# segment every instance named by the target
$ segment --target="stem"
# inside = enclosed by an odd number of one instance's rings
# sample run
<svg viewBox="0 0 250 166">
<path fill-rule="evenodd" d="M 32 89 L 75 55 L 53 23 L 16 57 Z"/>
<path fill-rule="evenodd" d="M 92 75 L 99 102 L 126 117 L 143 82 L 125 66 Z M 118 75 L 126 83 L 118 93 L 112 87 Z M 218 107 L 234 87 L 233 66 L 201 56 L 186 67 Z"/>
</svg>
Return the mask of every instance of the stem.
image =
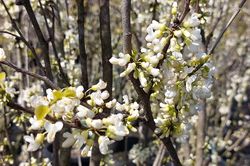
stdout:
<svg viewBox="0 0 250 166">
<path fill-rule="evenodd" d="M 46 75 L 52 82 L 53 78 L 52 71 L 50 62 L 49 53 L 49 48 L 48 43 L 45 38 L 42 32 L 37 20 L 34 12 L 30 3 L 30 0 L 23 0 L 23 4 L 27 12 L 34 29 L 34 30 L 36 34 L 42 51 L 41 55 L 43 56 L 45 64 Z"/>
<path fill-rule="evenodd" d="M 109 0 L 101 0 L 99 1 L 100 5 L 100 13 L 99 17 L 100 21 L 100 33 L 102 52 L 102 59 L 103 75 L 103 79 L 107 84 L 107 89 L 110 95 L 108 100 L 111 99 L 112 99 L 112 65 L 109 61 L 109 60 L 112 56 L 111 34 L 110 25 L 110 19 L 109 4 Z"/>
<path fill-rule="evenodd" d="M 2 64 L 8 66 L 16 71 L 30 76 L 38 79 L 43 81 L 51 88 L 55 89 L 59 89 L 59 87 L 58 87 L 51 81 L 46 77 L 29 71 L 27 71 L 23 69 L 18 67 L 10 62 L 6 61 L 1 61 L 0 64 Z"/>
<path fill-rule="evenodd" d="M 166 150 L 166 146 L 165 148 L 164 144 L 160 144 L 159 150 L 153 164 L 153 166 L 161 166 L 162 165 L 162 161 L 164 158 Z"/>
<path fill-rule="evenodd" d="M 77 4 L 78 18 L 77 22 L 78 24 L 79 44 L 79 49 L 80 53 L 79 55 L 81 67 L 81 71 L 82 75 L 81 81 L 84 87 L 84 89 L 88 89 L 88 78 L 87 61 L 87 56 L 85 48 L 85 41 L 84 36 L 85 38 L 84 29 L 84 16 L 85 18 L 84 11 L 84 0 L 77 0 Z"/>
<path fill-rule="evenodd" d="M 59 55 L 58 57 L 58 53 L 56 47 L 53 33 L 50 27 L 49 26 L 47 19 L 45 10 L 41 2 L 41 0 L 38 0 L 40 6 L 44 17 L 45 23 L 49 36 L 52 46 L 54 53 L 58 66 L 60 73 L 62 77 L 62 79 L 67 86 L 70 86 L 69 81 L 67 75 L 63 70 L 62 66 L 61 65 L 61 61 Z"/>
<path fill-rule="evenodd" d="M 242 0 L 239 5 L 238 8 L 232 16 L 228 22 L 222 30 L 216 40 L 214 44 L 210 50 L 208 54 L 212 54 L 220 41 L 222 38 L 224 34 L 231 24 L 235 19 L 236 17 L 240 12 L 242 8 L 247 0 Z"/>
<path fill-rule="evenodd" d="M 12 17 L 4 1 L 5 0 L 1 0 L 2 3 L 8 15 L 14 29 L 16 30 L 19 35 L 19 36 L 16 35 L 10 32 L 6 31 L 1 31 L 0 33 L 5 33 L 15 37 L 18 39 L 19 39 L 24 42 L 26 46 L 30 49 L 35 58 L 36 62 L 38 65 L 40 69 L 43 74 L 45 73 L 45 69 L 44 68 L 40 62 L 40 60 L 34 48 L 25 38 L 21 31 L 18 27 L 15 21 Z"/>
</svg>

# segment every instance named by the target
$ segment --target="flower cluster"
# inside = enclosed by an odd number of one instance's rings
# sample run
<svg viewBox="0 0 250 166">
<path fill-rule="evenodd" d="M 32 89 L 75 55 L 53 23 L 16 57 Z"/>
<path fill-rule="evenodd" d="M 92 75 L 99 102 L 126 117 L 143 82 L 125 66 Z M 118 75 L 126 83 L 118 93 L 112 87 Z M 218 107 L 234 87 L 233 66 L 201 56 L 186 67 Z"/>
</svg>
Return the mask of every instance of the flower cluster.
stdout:
<svg viewBox="0 0 250 166">
<path fill-rule="evenodd" d="M 212 64 L 208 62 L 209 56 L 204 52 L 200 26 L 204 23 L 204 19 L 201 14 L 193 13 L 189 18 L 178 27 L 168 28 L 165 24 L 153 20 L 147 29 L 147 34 L 145 38 L 147 42 L 147 48 L 142 48 L 140 53 L 133 52 L 132 55 L 120 53 L 118 58 L 112 57 L 109 61 L 113 64 L 128 67 L 121 74 L 122 77 L 133 71 L 134 78 L 139 80 L 142 88 L 148 93 L 149 89 L 152 88 L 151 100 L 159 103 L 160 108 L 154 109 L 153 110 L 156 116 L 154 117 L 157 128 L 155 132 L 165 136 L 172 135 L 185 137 L 192 124 L 190 117 L 198 111 L 203 109 L 203 101 L 211 96 L 211 90 L 215 68 Z M 177 4 L 172 3 L 172 9 L 176 8 Z"/>
<path fill-rule="evenodd" d="M 62 146 L 67 147 L 73 146 L 74 148 L 79 149 L 83 148 L 81 154 L 84 155 L 88 155 L 93 145 L 95 139 L 98 137 L 99 146 L 102 154 L 107 154 L 109 152 L 108 146 L 116 140 L 122 140 L 124 136 L 128 135 L 130 131 L 136 131 L 131 123 L 137 119 L 141 111 L 137 102 L 129 103 L 128 97 L 124 95 L 124 103 L 118 103 L 115 99 L 108 101 L 109 95 L 108 90 L 105 90 L 107 84 L 101 80 L 97 84 L 93 86 L 85 92 L 82 86 L 65 88 L 60 90 L 54 90 L 48 89 L 46 90 L 47 96 L 40 96 L 36 95 L 30 98 L 30 105 L 35 108 L 35 116 L 29 119 L 31 125 L 29 129 L 32 130 L 45 131 L 40 133 L 35 136 L 32 134 L 24 137 L 25 141 L 29 143 L 28 151 L 36 151 L 42 144 L 46 138 L 47 142 L 50 143 L 54 141 L 56 133 L 60 131 L 63 127 L 63 123 L 71 124 L 75 126 L 72 132 L 67 132 L 62 135 L 65 139 Z M 108 115 L 101 114 L 106 110 L 109 110 L 114 108 L 115 112 Z M 55 123 L 52 123 L 45 118 L 48 117 L 55 119 Z M 74 121 L 80 122 L 75 125 Z"/>
<path fill-rule="evenodd" d="M 115 65 L 123 66 L 127 65 L 127 67 L 125 71 L 120 74 L 121 78 L 127 75 L 133 71 L 133 75 L 136 79 L 138 78 L 141 84 L 141 85 L 146 92 L 151 85 L 150 79 L 157 78 L 161 77 L 160 71 L 157 67 L 160 61 L 164 57 L 162 53 L 161 53 L 163 49 L 167 42 L 167 38 L 168 30 L 165 24 L 153 20 L 151 24 L 148 26 L 147 31 L 146 41 L 148 42 L 147 44 L 147 48 L 142 48 L 141 50 L 141 54 L 138 56 L 136 52 L 133 52 L 132 55 L 120 53 L 119 58 L 113 57 L 110 59 L 110 63 L 114 64 Z"/>
</svg>

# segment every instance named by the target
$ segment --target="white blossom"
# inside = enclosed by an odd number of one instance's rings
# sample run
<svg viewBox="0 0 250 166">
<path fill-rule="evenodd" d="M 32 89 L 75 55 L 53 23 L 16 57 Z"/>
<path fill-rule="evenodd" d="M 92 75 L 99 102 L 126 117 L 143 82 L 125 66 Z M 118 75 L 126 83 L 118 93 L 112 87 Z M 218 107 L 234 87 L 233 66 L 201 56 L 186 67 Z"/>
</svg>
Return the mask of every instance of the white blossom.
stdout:
<svg viewBox="0 0 250 166">
<path fill-rule="evenodd" d="M 4 51 L 1 47 L 0 50 L 0 61 L 2 61 L 6 60 L 6 56 Z"/>
<path fill-rule="evenodd" d="M 107 136 L 101 136 L 98 138 L 99 148 L 101 153 L 104 154 L 104 155 L 109 153 L 109 149 L 108 146 L 114 142 L 110 140 L 109 139 Z"/>
<path fill-rule="evenodd" d="M 47 133 L 47 139 L 48 143 L 52 143 L 54 141 L 56 133 L 60 131 L 63 127 L 63 123 L 60 121 L 58 121 L 54 124 L 51 123 L 47 121 L 44 126 L 45 129 Z"/>
</svg>

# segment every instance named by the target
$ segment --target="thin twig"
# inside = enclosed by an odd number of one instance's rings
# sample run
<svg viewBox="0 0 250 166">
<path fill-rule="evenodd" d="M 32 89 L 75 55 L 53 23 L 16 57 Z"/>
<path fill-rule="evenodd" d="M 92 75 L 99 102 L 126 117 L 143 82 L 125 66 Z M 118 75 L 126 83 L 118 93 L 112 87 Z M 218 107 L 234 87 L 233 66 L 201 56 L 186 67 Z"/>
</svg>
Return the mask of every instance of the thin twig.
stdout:
<svg viewBox="0 0 250 166">
<path fill-rule="evenodd" d="M 34 48 L 25 38 L 21 31 L 17 25 L 15 21 L 11 15 L 8 8 L 7 7 L 4 1 L 5 0 L 1 0 L 2 3 L 4 7 L 6 12 L 7 12 L 7 16 L 8 15 L 13 27 L 17 32 L 19 34 L 18 39 L 19 39 L 24 42 L 26 46 L 30 49 L 35 58 L 38 65 L 42 73 L 45 74 L 45 70 L 41 63 L 40 62 L 39 58 Z M 17 37 L 16 35 L 7 31 L 2 31 L 2 33 L 4 33 Z"/>
<path fill-rule="evenodd" d="M 231 18 L 222 30 L 217 38 L 215 42 L 208 53 L 208 55 L 210 55 L 214 52 L 215 48 L 219 45 L 218 44 L 221 40 L 224 34 L 231 24 L 235 19 L 236 17 L 240 12 L 246 1 L 247 0 L 242 0 L 239 6 L 238 7 L 237 11 L 233 14 Z M 192 72 L 187 75 L 190 76 L 194 74 L 199 70 L 201 69 L 201 67 L 208 61 L 204 61 L 204 62 L 199 64 Z"/>
<path fill-rule="evenodd" d="M 69 81 L 69 80 L 66 73 L 64 72 L 62 67 L 61 65 L 61 61 L 57 51 L 54 38 L 52 33 L 53 33 L 50 27 L 49 26 L 48 21 L 47 19 L 45 10 L 41 2 L 41 0 L 38 0 L 40 6 L 43 13 L 44 18 L 46 27 L 47 29 L 51 44 L 52 44 L 52 46 L 54 53 L 57 63 L 60 73 L 62 77 L 62 79 L 67 86 L 70 86 Z"/>
<path fill-rule="evenodd" d="M 220 33 L 212 47 L 208 53 L 209 55 L 213 53 L 218 44 L 222 38 L 224 34 L 231 24 L 235 19 L 236 17 L 240 12 L 243 6 L 247 0 L 242 0 L 238 7 L 238 8 L 231 18 L 230 19 L 223 29 Z"/>
<path fill-rule="evenodd" d="M 53 76 L 51 66 L 49 54 L 49 47 L 48 43 L 45 38 L 43 34 L 40 26 L 38 22 L 33 9 L 29 0 L 25 0 L 24 2 L 23 0 L 23 5 L 25 8 L 32 24 L 35 32 L 42 51 L 42 55 L 45 63 L 46 76 L 52 81 L 53 81 Z"/>
<path fill-rule="evenodd" d="M 54 89 L 58 89 L 60 88 L 56 85 L 46 77 L 29 71 L 23 70 L 25 69 L 19 68 L 19 67 L 15 65 L 10 62 L 6 61 L 1 61 L 0 64 L 2 64 L 8 66 L 18 72 L 20 72 L 24 74 L 28 75 L 43 81 L 50 87 Z"/>
<path fill-rule="evenodd" d="M 88 87 L 88 78 L 87 61 L 87 54 L 85 48 L 85 43 L 84 24 L 85 20 L 84 5 L 83 0 L 77 0 L 77 6 L 78 18 L 77 22 L 78 24 L 78 32 L 79 38 L 78 36 L 79 44 L 79 52 L 80 50 L 79 56 L 81 67 L 81 82 L 85 89 L 89 88 Z"/>
</svg>

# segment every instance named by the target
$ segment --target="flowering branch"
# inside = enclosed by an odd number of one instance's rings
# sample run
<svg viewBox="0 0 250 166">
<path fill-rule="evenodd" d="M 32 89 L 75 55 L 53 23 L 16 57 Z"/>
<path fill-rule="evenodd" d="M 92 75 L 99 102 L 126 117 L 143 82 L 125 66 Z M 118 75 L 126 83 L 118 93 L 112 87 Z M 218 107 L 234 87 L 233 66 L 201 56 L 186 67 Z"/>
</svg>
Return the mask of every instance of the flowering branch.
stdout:
<svg viewBox="0 0 250 166">
<path fill-rule="evenodd" d="M 14 102 L 11 101 L 7 103 L 7 107 L 8 106 L 13 109 L 18 110 L 31 115 L 34 115 L 34 110 L 30 108 L 24 107 Z M 75 128 L 83 130 L 84 130 L 88 129 L 84 127 L 75 123 L 71 123 L 64 121 L 62 121 L 64 125 L 71 128 Z M 58 119 L 51 117 L 53 116 L 48 115 L 44 118 L 52 122 L 57 122 L 58 120 Z"/>
<path fill-rule="evenodd" d="M 131 1 L 129 0 L 123 0 L 122 3 L 122 16 L 123 36 L 123 49 L 124 53 L 129 54 L 131 55 L 132 49 L 131 39 L 132 35 L 131 34 L 130 15 Z M 140 83 L 138 79 L 133 78 L 133 73 L 129 73 L 129 77 L 142 103 L 143 108 L 146 114 L 147 123 L 146 121 L 146 123 L 153 132 L 156 128 L 150 105 L 150 95 L 149 95 L 140 87 Z M 160 140 L 163 142 L 167 149 L 175 165 L 181 165 L 181 164 L 176 151 L 171 141 L 170 137 L 165 137 Z M 157 134 L 158 138 L 162 134 Z"/>
</svg>

